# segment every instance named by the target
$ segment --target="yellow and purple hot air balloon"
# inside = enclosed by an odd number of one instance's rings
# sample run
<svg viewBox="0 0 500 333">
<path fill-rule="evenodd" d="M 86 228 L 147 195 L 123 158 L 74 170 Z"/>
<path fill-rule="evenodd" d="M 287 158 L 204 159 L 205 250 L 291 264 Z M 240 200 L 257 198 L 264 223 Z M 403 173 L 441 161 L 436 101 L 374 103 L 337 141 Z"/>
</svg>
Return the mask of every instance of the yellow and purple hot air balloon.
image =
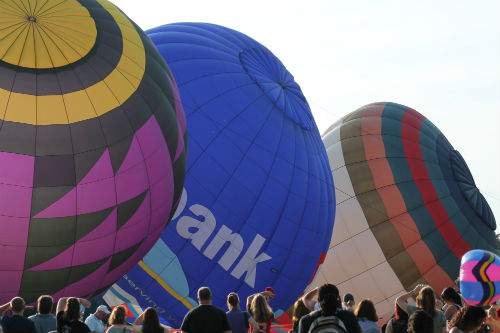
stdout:
<svg viewBox="0 0 500 333">
<path fill-rule="evenodd" d="M 0 304 L 20 294 L 30 303 L 43 293 L 56 296 L 90 296 L 112 284 L 138 262 L 150 249 L 163 231 L 178 202 L 184 183 L 186 152 L 185 120 L 176 85 L 169 69 L 144 32 L 115 6 L 106 0 L 12 0 L 0 2 L 0 282 Z"/>
<path fill-rule="evenodd" d="M 495 237 L 496 222 L 486 201 L 475 185 L 473 178 L 464 160 L 443 135 L 430 121 L 413 109 L 395 103 L 375 103 L 363 107 L 349 114 L 330 127 L 322 136 L 329 158 L 335 184 L 337 206 L 334 230 L 329 250 L 324 263 L 312 285 L 328 282 L 336 284 L 342 293 L 352 293 L 356 301 L 366 298 L 373 300 L 380 315 L 393 312 L 395 298 L 418 283 L 429 283 L 439 294 L 444 287 L 453 285 L 458 277 L 461 257 L 471 249 L 484 249 L 498 254 L 499 250 Z"/>
</svg>

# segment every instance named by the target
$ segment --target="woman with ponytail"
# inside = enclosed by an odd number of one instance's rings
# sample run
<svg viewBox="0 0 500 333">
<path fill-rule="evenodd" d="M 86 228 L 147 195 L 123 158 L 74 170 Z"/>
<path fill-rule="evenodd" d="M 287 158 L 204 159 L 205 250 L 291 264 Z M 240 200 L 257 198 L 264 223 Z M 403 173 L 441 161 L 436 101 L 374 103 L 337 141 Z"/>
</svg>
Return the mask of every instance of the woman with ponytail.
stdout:
<svg viewBox="0 0 500 333">
<path fill-rule="evenodd" d="M 238 294 L 234 292 L 230 292 L 227 297 L 227 304 L 229 311 L 226 312 L 229 321 L 232 329 L 232 333 L 246 333 L 251 325 L 254 329 L 253 332 L 265 332 L 260 330 L 258 325 L 256 321 L 251 317 L 249 313 L 240 309 L 240 302 Z"/>
</svg>

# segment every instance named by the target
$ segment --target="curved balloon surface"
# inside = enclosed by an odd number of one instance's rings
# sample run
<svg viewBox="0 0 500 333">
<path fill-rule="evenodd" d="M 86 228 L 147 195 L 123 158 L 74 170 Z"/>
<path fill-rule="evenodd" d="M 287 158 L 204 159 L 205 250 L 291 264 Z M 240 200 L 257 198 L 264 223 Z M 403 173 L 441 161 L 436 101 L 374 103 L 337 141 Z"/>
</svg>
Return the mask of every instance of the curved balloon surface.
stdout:
<svg viewBox="0 0 500 333">
<path fill-rule="evenodd" d="M 274 310 L 287 309 L 304 289 L 311 278 L 321 256 L 327 250 L 333 225 L 335 206 L 333 183 L 326 153 L 306 100 L 294 78 L 269 50 L 246 35 L 221 26 L 199 23 L 180 23 L 161 26 L 147 32 L 169 65 L 178 84 L 189 129 L 190 148 L 186 177 L 185 191 L 175 217 L 158 242 L 139 264 L 110 290 L 108 300 L 119 294 L 132 303 L 136 300 L 142 307 L 153 306 L 175 327 L 179 327 L 186 312 L 196 305 L 196 292 L 200 286 L 209 286 L 214 294 L 213 304 L 226 308 L 226 294 L 238 291 L 244 307 L 246 297 L 269 286 L 274 288 L 276 296 L 270 303 Z"/>
<path fill-rule="evenodd" d="M 106 0 L 46 0 L 34 1 L 17 0 L 0 3 L 0 107 L 0 267 L 0 302 L 5 303 L 18 294 L 31 303 L 41 294 L 50 294 L 57 298 L 61 296 L 90 296 L 110 286 L 140 260 L 156 242 L 177 205 L 183 187 L 185 171 L 185 120 L 177 89 L 167 66 L 147 36 L 115 6 Z"/>
<path fill-rule="evenodd" d="M 498 247 L 495 237 L 496 222 L 487 203 L 475 185 L 471 174 L 461 155 L 456 151 L 441 132 L 426 118 L 411 108 L 393 103 L 375 103 L 363 107 L 344 117 L 329 128 L 322 137 L 331 163 L 336 190 L 337 207 L 335 225 L 329 250 L 324 263 L 313 284 L 318 285 L 327 281 L 336 284 L 342 293 L 352 293 L 357 303 L 363 298 L 370 298 L 376 305 L 378 313 L 382 315 L 394 311 L 394 298 L 418 283 L 428 283 L 439 294 L 444 287 L 453 285 L 458 276 L 461 256 L 473 248 L 482 248 L 498 254 Z"/>
<path fill-rule="evenodd" d="M 500 257 L 488 251 L 476 249 L 468 252 L 461 258 L 460 275 L 460 289 L 463 299 L 468 303 L 474 306 L 486 306 L 495 302 L 500 298 Z"/>
</svg>

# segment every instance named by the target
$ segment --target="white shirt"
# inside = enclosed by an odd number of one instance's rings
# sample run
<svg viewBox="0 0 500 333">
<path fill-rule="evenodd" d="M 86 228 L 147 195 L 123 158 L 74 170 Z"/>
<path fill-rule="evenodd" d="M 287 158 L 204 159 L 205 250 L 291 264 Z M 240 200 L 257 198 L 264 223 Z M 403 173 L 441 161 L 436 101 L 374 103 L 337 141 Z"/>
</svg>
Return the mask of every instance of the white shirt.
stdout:
<svg viewBox="0 0 500 333">
<path fill-rule="evenodd" d="M 96 317 L 95 316 L 94 314 L 90 314 L 85 321 L 85 324 L 89 327 L 90 331 L 103 333 L 104 331 L 104 323 Z"/>
</svg>

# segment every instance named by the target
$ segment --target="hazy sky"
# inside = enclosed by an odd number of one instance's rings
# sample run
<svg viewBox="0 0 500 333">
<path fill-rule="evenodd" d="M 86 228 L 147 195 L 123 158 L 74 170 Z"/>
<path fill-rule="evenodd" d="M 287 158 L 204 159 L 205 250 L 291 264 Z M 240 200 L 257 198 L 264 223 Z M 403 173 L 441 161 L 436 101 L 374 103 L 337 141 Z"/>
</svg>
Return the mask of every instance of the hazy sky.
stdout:
<svg viewBox="0 0 500 333">
<path fill-rule="evenodd" d="M 312 0 L 308 1 L 256 0 L 247 1 L 199 0 L 168 1 L 164 0 L 113 0 L 121 9 L 144 30 L 174 22 L 205 22 L 219 24 L 239 31 L 255 39 L 272 51 L 295 77 L 310 105 L 317 124 L 321 133 L 337 119 L 362 106 L 373 102 L 390 101 L 406 105 L 420 112 L 438 127 L 465 159 L 479 188 L 488 201 L 500 227 L 500 2 L 496 0 L 471 1 L 467 0 L 412 1 L 408 0 L 376 1 Z"/>
</svg>

